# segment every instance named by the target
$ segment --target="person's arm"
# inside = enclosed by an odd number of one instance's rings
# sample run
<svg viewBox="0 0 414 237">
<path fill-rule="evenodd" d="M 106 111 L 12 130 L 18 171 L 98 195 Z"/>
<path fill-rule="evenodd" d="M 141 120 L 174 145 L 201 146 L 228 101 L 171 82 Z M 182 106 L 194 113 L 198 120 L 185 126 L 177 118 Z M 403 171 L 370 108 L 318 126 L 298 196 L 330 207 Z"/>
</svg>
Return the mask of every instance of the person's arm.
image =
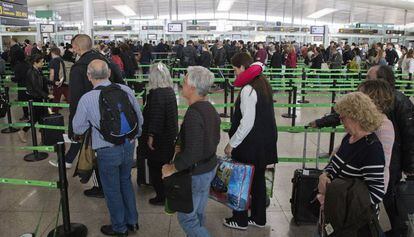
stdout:
<svg viewBox="0 0 414 237">
<path fill-rule="evenodd" d="M 200 113 L 193 109 L 188 109 L 183 123 L 184 139 L 185 143 L 181 148 L 181 152 L 177 154 L 177 155 L 174 161 L 174 166 L 177 171 L 181 171 L 189 168 L 195 164 L 203 159 L 204 139 L 204 125 L 203 119 Z"/>
<path fill-rule="evenodd" d="M 245 138 L 250 132 L 254 125 L 256 114 L 257 92 L 250 86 L 245 86 L 241 92 L 241 100 L 240 109 L 242 114 L 242 118 L 238 127 L 234 135 L 230 139 L 229 143 L 232 148 L 236 148 L 240 143 L 242 143 Z"/>
<path fill-rule="evenodd" d="M 383 150 L 380 141 L 376 143 L 368 146 L 365 153 L 363 161 L 363 165 L 361 168 L 361 172 L 363 176 L 364 181 L 368 187 L 371 199 L 371 204 L 376 204 L 380 203 L 385 195 L 384 177 L 384 173 L 385 159 Z"/>
<path fill-rule="evenodd" d="M 73 130 L 74 133 L 80 135 L 85 133 L 86 131 L 90 126 L 90 125 L 87 118 L 88 113 L 85 102 L 85 97 L 82 97 L 79 102 L 76 112 L 72 122 Z"/>
</svg>

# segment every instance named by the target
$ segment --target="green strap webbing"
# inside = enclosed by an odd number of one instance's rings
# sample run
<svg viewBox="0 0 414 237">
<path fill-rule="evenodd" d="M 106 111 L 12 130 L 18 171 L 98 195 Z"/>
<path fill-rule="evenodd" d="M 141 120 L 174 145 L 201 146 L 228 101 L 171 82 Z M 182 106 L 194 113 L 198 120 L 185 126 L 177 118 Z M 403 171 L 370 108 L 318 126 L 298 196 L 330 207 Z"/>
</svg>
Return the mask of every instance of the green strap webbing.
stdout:
<svg viewBox="0 0 414 237">
<path fill-rule="evenodd" d="M 43 187 L 54 189 L 57 189 L 58 187 L 57 182 L 44 181 L 32 180 L 19 179 L 9 178 L 0 178 L 0 183 L 3 184 L 22 185 L 30 186 Z"/>
</svg>

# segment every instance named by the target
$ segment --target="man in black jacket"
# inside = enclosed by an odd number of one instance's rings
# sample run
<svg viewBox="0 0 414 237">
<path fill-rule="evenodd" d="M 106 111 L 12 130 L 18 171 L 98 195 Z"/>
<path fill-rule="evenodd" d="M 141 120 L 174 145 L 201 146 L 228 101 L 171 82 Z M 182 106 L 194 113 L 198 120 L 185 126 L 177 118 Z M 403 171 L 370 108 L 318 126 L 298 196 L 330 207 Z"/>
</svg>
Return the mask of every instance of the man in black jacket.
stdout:
<svg viewBox="0 0 414 237">
<path fill-rule="evenodd" d="M 116 83 L 123 83 L 122 75 L 118 67 L 107 59 L 102 55 L 92 50 L 92 40 L 87 34 L 78 34 L 72 40 L 72 46 L 74 51 L 80 58 L 72 67 L 70 73 L 69 91 L 70 95 L 69 118 L 69 137 L 73 138 L 74 134 L 73 133 L 72 123 L 80 98 L 86 93 L 93 89 L 93 87 L 87 76 L 87 68 L 90 62 L 96 59 L 101 59 L 108 63 L 111 70 L 111 82 Z M 97 181 L 97 186 L 84 192 L 85 195 L 91 197 L 98 197 L 103 198 L 103 194 L 98 175 L 96 175 Z M 73 161 L 80 148 L 80 143 L 72 144 L 71 147 L 66 155 L 66 162 Z"/>
<path fill-rule="evenodd" d="M 9 60 L 11 68 L 13 69 L 17 61 L 17 55 L 22 52 L 24 53 L 22 48 L 20 47 L 16 38 L 12 37 L 10 40 L 10 45 Z"/>
<path fill-rule="evenodd" d="M 195 66 L 196 64 L 197 55 L 197 51 L 192 40 L 190 40 L 187 42 L 187 46 L 183 48 L 183 54 L 181 62 L 182 67 Z"/>
<path fill-rule="evenodd" d="M 414 176 L 414 104 L 402 92 L 395 90 L 394 106 L 386 116 L 392 121 L 395 132 L 395 140 L 393 148 L 390 169 L 390 179 L 388 189 L 383 201 L 387 213 L 393 230 L 386 232 L 387 236 L 403 237 L 407 236 L 406 229 L 404 222 L 405 217 L 399 215 L 397 208 L 401 203 L 396 195 L 396 187 L 402 177 L 402 171 L 408 176 Z M 392 87 L 395 87 L 395 79 L 391 67 L 387 66 L 374 66 L 367 72 L 367 79 L 379 79 L 384 80 L 390 83 Z M 339 114 L 334 113 L 309 123 L 313 127 L 327 127 L 336 126 L 340 124 Z"/>
<path fill-rule="evenodd" d="M 386 56 L 385 58 L 389 66 L 393 66 L 398 62 L 399 58 L 399 57 L 395 49 L 394 48 L 393 44 L 389 43 L 388 42 L 386 52 Z"/>
</svg>

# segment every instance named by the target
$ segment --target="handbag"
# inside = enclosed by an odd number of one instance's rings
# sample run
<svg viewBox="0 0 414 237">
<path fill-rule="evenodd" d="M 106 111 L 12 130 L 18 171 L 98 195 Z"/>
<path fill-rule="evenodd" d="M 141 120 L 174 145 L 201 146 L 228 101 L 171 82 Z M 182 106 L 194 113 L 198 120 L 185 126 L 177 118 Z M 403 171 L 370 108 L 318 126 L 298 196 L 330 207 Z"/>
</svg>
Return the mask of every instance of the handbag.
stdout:
<svg viewBox="0 0 414 237">
<path fill-rule="evenodd" d="M 192 188 L 192 180 L 191 173 L 190 169 L 188 169 L 183 171 L 175 173 L 170 176 L 163 179 L 165 193 L 166 197 L 165 209 L 166 213 L 171 214 L 175 212 L 191 213 L 193 211 Z"/>
<path fill-rule="evenodd" d="M 95 166 L 96 161 L 95 152 L 92 148 L 91 129 L 88 129 L 85 133 L 82 141 L 80 150 L 78 156 L 78 160 L 76 168 L 73 177 L 77 176 L 81 177 L 81 183 L 87 183 L 89 180 L 93 172 L 93 170 Z"/>
</svg>

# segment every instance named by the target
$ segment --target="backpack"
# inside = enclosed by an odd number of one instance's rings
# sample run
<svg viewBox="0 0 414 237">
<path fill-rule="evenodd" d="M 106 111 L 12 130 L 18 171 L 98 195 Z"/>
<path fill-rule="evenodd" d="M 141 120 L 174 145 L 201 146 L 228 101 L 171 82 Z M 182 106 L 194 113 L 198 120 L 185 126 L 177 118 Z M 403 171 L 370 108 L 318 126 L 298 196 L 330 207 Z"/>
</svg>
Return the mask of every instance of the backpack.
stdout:
<svg viewBox="0 0 414 237">
<path fill-rule="evenodd" d="M 101 119 L 100 120 L 100 129 L 96 128 L 103 136 L 104 140 L 116 145 L 124 144 L 126 139 L 134 140 L 139 131 L 138 119 L 135 110 L 130 101 L 127 93 L 121 89 L 120 85 L 114 84 L 107 86 L 99 86 L 95 89 L 101 91 L 99 98 L 99 107 Z"/>
</svg>

